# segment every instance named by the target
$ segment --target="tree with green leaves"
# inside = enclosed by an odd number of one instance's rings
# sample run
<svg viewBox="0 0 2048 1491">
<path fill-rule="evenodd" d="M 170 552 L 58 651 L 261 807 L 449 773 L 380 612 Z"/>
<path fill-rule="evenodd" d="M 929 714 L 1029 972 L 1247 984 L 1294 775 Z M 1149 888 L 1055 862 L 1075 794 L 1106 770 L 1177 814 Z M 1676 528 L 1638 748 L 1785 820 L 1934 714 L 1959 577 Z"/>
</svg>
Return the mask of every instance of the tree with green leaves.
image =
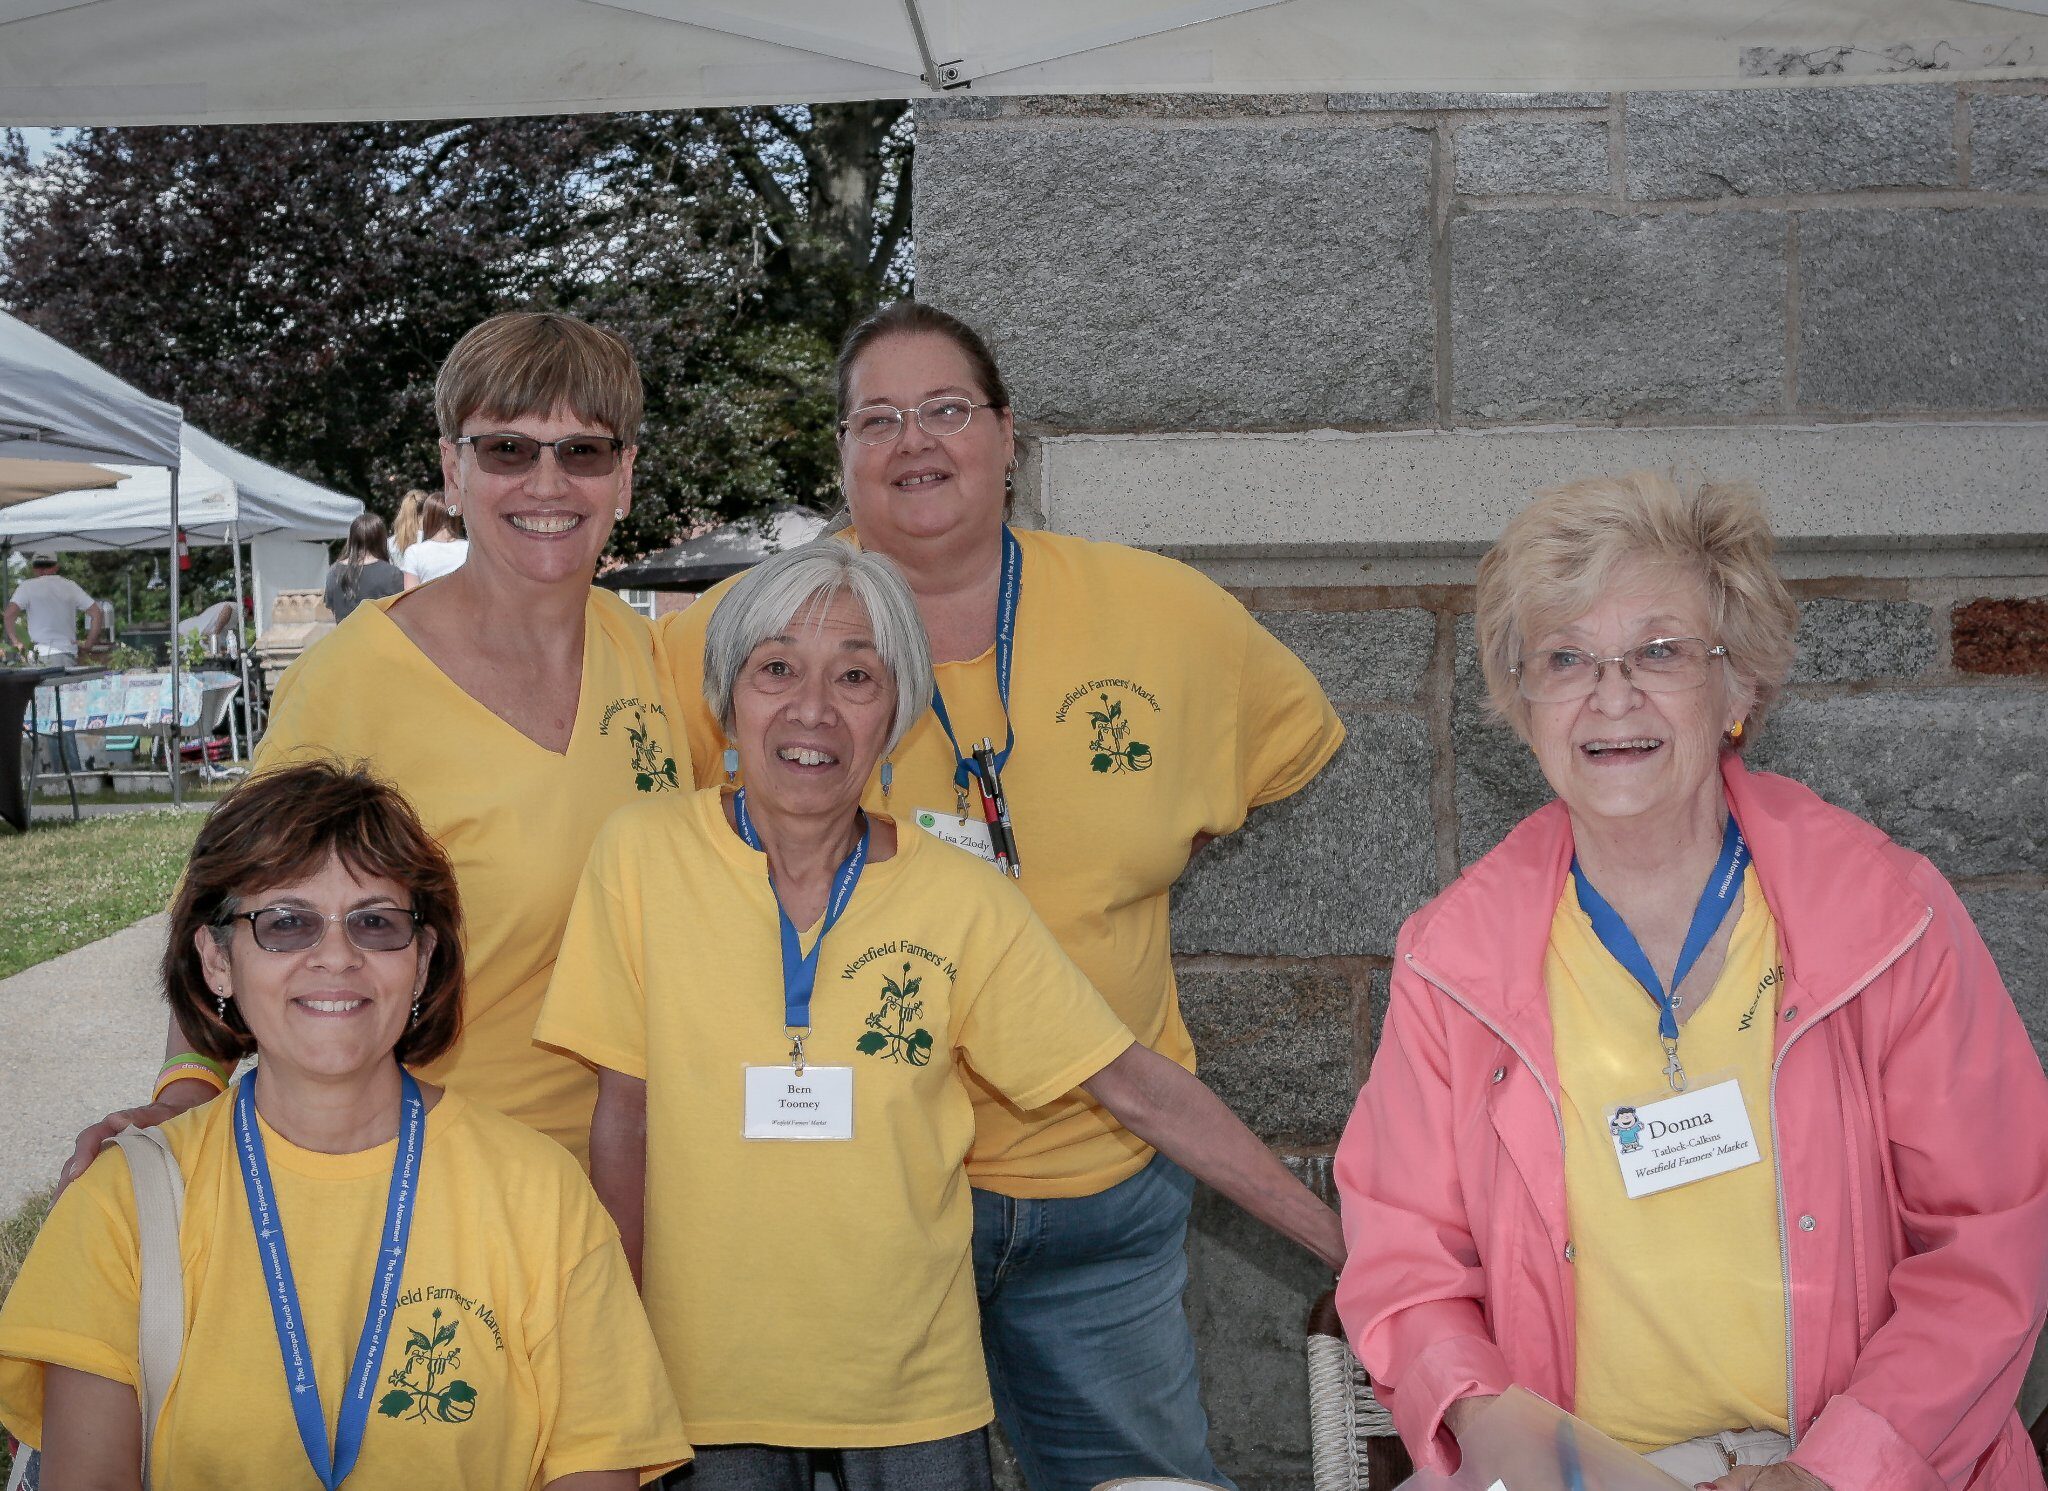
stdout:
<svg viewBox="0 0 2048 1491">
<path fill-rule="evenodd" d="M 843 328 L 879 301 L 906 292 L 911 132 L 903 103 L 482 121 L 80 130 L 34 163 L 17 135 L 0 146 L 0 303 L 248 452 L 390 510 L 406 488 L 438 484 L 431 385 L 439 361 L 467 327 L 501 309 L 542 306 L 584 316 L 621 332 L 640 356 L 649 394 L 633 512 L 613 543 L 628 555 L 671 542 L 681 525 L 753 514 L 785 501 L 827 503 L 836 485 L 829 361 Z"/>
</svg>

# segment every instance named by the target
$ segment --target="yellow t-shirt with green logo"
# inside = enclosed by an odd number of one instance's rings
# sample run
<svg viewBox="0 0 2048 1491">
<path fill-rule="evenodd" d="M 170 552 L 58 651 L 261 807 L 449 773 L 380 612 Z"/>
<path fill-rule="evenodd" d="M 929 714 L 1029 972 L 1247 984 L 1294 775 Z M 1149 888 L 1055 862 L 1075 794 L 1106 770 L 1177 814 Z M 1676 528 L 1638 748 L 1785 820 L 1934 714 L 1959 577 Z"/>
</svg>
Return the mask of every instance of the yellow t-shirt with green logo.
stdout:
<svg viewBox="0 0 2048 1491">
<path fill-rule="evenodd" d="M 615 1229 L 573 1160 L 529 1129 L 449 1091 L 430 1111 L 401 1291 L 350 1491 L 425 1487 L 509 1491 L 584 1471 L 667 1468 L 691 1453 Z M 316 1491 L 319 1486 L 300 1441 L 233 1138 L 232 1101 L 213 1101 L 163 1126 L 187 1183 L 180 1243 L 184 1285 L 185 1344 L 151 1444 L 157 1491 L 214 1491 L 226 1487 Z M 45 1364 L 136 1384 L 140 1261 L 137 1218 L 125 1155 L 104 1153 L 57 1202 L 0 1313 L 0 1420 L 31 1445 L 42 1443 Z M 330 1443 L 372 1288 L 397 1141 L 342 1156 L 303 1150 L 262 1126 Z"/>
<path fill-rule="evenodd" d="M 647 795 L 690 790 L 690 773 L 646 621 L 611 593 L 592 588 L 586 612 L 582 688 L 567 752 L 546 751 L 470 697 L 418 648 L 386 613 L 401 597 L 366 603 L 295 663 L 281 680 L 255 764 L 258 770 L 302 760 L 308 750 L 368 765 L 401 790 L 448 854 L 457 876 L 465 924 L 466 984 L 463 1032 L 453 1052 L 421 1073 L 545 1132 L 585 1161 L 596 1080 L 581 1063 L 532 1045 L 532 1031 L 579 875 L 599 826 L 614 809 Z"/>
<path fill-rule="evenodd" d="M 1681 1028 L 1680 1055 L 1695 1090 L 1730 1075 L 1738 1077 L 1761 1159 L 1743 1168 L 1633 1200 L 1627 1198 L 1608 1121 L 1614 1107 L 1669 1096 L 1655 1003 L 1597 939 L 1569 879 L 1555 916 L 1545 966 L 1565 1129 L 1566 1194 L 1575 1254 L 1577 1369 L 1573 1410 L 1605 1433 L 1642 1452 L 1725 1429 L 1766 1428 L 1788 1433 L 1784 1272 L 1768 1092 L 1778 991 L 1784 975 L 1776 925 L 1752 867 L 1744 876 L 1743 905 L 1713 990 Z"/>
<path fill-rule="evenodd" d="M 972 1203 L 964 1167 L 975 1125 L 961 1062 L 1026 1109 L 1042 1104 L 1103 1069 L 1133 1040 L 1010 883 L 964 853 L 904 827 L 894 856 L 868 866 L 820 952 L 806 1060 L 853 1069 L 853 1138 L 842 1142 L 743 1139 L 743 1068 L 787 1064 L 779 922 L 764 856 L 738 838 L 715 791 L 636 805 L 614 816 L 598 839 L 563 944 L 536 1037 L 648 1083 L 643 1296 L 693 1441 L 872 1448 L 970 1432 L 993 1417 L 980 1346 L 971 1253 Z"/>
<path fill-rule="evenodd" d="M 1193 1071 L 1196 1056 L 1179 1008 L 1171 956 L 1169 897 L 1197 835 L 1232 833 L 1252 809 L 1303 789 L 1336 751 L 1345 731 L 1309 670 L 1230 595 L 1191 567 L 1141 550 L 1038 531 L 1018 530 L 1023 557 L 1010 712 L 1017 743 L 1002 777 L 1019 843 L 1023 891 L 1065 949 L 1142 1043 Z M 968 1170 L 977 1188 L 1035 1198 L 1093 1195 L 1137 1173 L 1153 1152 L 1083 1094 L 1065 1095 L 1033 1111 L 976 1080 L 977 1137 Z M 702 642 L 722 586 L 657 626 L 701 783 L 720 781 L 723 734 L 702 701 Z M 894 752 L 894 788 L 888 805 L 909 828 L 918 810 L 953 812 L 955 755 L 935 715 L 927 713 Z M 976 659 L 940 665 L 936 678 L 963 749 L 988 736 L 999 751 L 1007 734 L 992 649 Z M 878 784 L 869 784 L 868 807 L 884 809 Z"/>
</svg>

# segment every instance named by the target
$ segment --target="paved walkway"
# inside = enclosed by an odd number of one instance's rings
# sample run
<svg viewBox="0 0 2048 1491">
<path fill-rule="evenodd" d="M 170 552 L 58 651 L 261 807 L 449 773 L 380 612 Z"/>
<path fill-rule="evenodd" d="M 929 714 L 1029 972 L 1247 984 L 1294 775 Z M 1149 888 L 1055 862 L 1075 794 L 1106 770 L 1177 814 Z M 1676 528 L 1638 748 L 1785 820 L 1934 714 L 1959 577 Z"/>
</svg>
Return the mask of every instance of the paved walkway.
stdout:
<svg viewBox="0 0 2048 1491">
<path fill-rule="evenodd" d="M 11 1214 L 32 1191 L 52 1184 L 79 1131 L 111 1110 L 146 1102 L 162 1057 L 166 1009 L 160 994 L 158 969 L 166 933 L 166 916 L 157 913 L 119 932 L 0 981 L 0 1139 L 0 1215 Z"/>
</svg>

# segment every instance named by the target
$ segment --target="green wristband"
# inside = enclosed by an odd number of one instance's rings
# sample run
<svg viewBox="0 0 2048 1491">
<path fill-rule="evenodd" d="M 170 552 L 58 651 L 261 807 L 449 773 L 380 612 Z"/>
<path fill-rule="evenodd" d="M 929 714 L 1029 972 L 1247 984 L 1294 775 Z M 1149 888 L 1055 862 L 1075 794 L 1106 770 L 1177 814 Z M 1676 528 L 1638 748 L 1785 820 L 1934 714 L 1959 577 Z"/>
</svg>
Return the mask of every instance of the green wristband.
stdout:
<svg viewBox="0 0 2048 1491">
<path fill-rule="evenodd" d="M 225 1085 L 227 1081 L 227 1071 L 222 1063 L 196 1052 L 185 1052 L 170 1057 L 160 1069 L 159 1077 L 176 1067 L 185 1066 L 199 1066 L 211 1072 Z"/>
</svg>

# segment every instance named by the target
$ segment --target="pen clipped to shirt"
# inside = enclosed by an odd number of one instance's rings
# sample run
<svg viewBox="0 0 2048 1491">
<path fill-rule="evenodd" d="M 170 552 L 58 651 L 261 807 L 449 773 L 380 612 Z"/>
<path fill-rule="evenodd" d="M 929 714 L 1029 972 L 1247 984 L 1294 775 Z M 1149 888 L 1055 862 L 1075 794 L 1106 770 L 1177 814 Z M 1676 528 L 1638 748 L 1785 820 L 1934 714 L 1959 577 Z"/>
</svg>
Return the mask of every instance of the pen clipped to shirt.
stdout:
<svg viewBox="0 0 2048 1491">
<path fill-rule="evenodd" d="M 1016 839 L 1006 797 L 1002 790 L 995 752 L 991 738 L 984 737 L 973 752 L 982 792 L 984 810 L 999 868 L 1013 877 L 1021 877 L 1021 864 L 1018 857 Z"/>
</svg>

